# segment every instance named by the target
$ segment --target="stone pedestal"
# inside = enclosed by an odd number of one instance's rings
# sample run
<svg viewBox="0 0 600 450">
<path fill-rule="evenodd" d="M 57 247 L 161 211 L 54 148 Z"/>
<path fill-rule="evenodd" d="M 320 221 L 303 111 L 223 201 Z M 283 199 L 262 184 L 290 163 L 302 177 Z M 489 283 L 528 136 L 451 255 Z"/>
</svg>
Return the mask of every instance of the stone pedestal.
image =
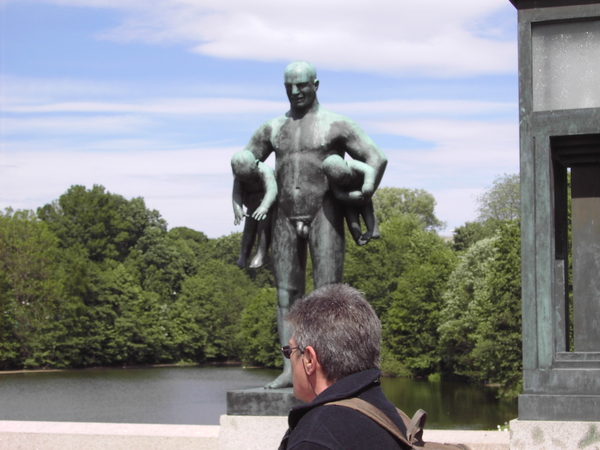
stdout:
<svg viewBox="0 0 600 450">
<path fill-rule="evenodd" d="M 523 394 L 519 398 L 519 419 L 528 426 L 528 445 L 514 448 L 581 448 L 600 449 L 600 432 L 591 426 L 600 420 L 600 236 L 600 93 L 597 80 L 600 76 L 597 54 L 600 50 L 600 0 L 510 0 L 518 10 L 521 201 L 522 322 L 523 332 Z M 554 425 L 562 421 L 582 424 L 581 435 L 575 438 L 572 424 L 564 425 L 559 433 Z M 568 446 L 580 440 L 594 444 L 566 447 L 552 442 L 561 442 Z"/>
<path fill-rule="evenodd" d="M 577 450 L 586 449 L 593 450 L 600 449 L 600 422 L 550 421 L 546 421 L 524 420 L 516 419 L 510 422 L 510 450 Z"/>
<path fill-rule="evenodd" d="M 291 408 L 297 405 L 304 403 L 294 397 L 292 388 L 278 389 L 265 389 L 261 387 L 252 389 L 240 390 L 231 391 L 227 392 L 227 415 L 254 416 L 287 416 Z"/>
</svg>

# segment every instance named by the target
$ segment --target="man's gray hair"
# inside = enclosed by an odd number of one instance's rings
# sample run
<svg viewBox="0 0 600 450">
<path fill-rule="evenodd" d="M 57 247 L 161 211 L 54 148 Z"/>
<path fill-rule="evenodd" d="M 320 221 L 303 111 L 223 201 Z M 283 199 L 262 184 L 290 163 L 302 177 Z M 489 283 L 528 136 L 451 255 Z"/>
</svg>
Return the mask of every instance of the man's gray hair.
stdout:
<svg viewBox="0 0 600 450">
<path fill-rule="evenodd" d="M 296 302 L 285 319 L 293 326 L 293 338 L 302 351 L 308 346 L 314 347 L 318 359 L 328 380 L 335 381 L 357 372 L 379 367 L 381 335 L 381 324 L 374 310 L 360 292 L 346 284 L 334 284 L 319 288 Z"/>
</svg>

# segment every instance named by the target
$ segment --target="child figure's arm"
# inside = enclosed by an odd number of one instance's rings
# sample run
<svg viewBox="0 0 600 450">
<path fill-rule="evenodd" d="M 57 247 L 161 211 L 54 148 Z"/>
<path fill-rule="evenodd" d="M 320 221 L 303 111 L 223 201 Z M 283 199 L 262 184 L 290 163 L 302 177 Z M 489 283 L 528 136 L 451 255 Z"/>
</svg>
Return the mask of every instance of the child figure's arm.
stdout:
<svg viewBox="0 0 600 450">
<path fill-rule="evenodd" d="M 234 182 L 232 194 L 232 202 L 234 214 L 234 225 L 239 225 L 244 217 L 243 206 L 244 189 L 242 183 L 234 177 Z"/>
<path fill-rule="evenodd" d="M 265 193 L 261 203 L 256 209 L 253 214 L 252 217 L 257 220 L 264 220 L 266 217 L 269 210 L 277 197 L 278 189 L 274 171 L 270 167 L 260 161 L 258 164 L 259 176 L 264 187 Z"/>
<path fill-rule="evenodd" d="M 366 200 L 370 199 L 373 195 L 375 190 L 376 170 L 367 164 L 357 160 L 349 160 L 347 162 L 350 168 L 355 171 L 363 175 L 363 182 L 361 190 L 364 195 Z"/>
</svg>

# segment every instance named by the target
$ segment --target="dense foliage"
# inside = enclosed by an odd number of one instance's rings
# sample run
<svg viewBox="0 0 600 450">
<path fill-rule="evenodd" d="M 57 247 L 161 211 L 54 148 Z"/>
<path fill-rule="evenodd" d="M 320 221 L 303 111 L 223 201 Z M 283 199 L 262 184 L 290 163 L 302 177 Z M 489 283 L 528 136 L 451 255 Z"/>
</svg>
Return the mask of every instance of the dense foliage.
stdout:
<svg viewBox="0 0 600 450">
<path fill-rule="evenodd" d="M 33 212 L 8 210 L 0 215 L 0 369 L 101 366 L 234 360 L 272 367 L 281 366 L 276 323 L 276 295 L 270 261 L 262 269 L 239 269 L 236 265 L 240 244 L 240 232 L 210 240 L 201 232 L 183 227 L 170 229 L 157 211 L 147 209 L 142 198 L 128 200 L 101 187 L 72 186 L 60 199 Z M 444 225 L 434 214 L 435 198 L 423 190 L 384 188 L 377 191 L 374 202 L 380 222 L 381 238 L 359 247 L 348 238 L 344 280 L 364 292 L 383 322 L 383 369 L 388 374 L 406 376 L 428 376 L 436 374 L 504 385 L 506 395 L 518 391 L 520 378 L 520 273 L 518 223 L 494 218 L 468 223 L 456 230 L 454 244 L 449 245 L 435 231 Z"/>
</svg>

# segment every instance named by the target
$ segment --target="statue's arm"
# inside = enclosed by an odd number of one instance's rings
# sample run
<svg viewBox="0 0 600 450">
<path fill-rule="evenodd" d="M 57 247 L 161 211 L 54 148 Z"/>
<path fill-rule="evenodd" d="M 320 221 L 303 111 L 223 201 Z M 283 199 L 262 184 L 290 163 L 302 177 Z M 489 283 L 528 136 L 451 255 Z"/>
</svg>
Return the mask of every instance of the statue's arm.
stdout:
<svg viewBox="0 0 600 450">
<path fill-rule="evenodd" d="M 250 151 L 259 161 L 264 162 L 273 150 L 271 142 L 272 127 L 271 120 L 261 126 L 253 135 L 244 149 Z"/>
<path fill-rule="evenodd" d="M 277 197 L 278 189 L 274 171 L 270 167 L 260 161 L 258 164 L 259 175 L 264 186 L 264 196 L 261 203 L 253 214 L 253 218 L 257 220 L 264 220 L 266 217 L 269 210 Z"/>
<path fill-rule="evenodd" d="M 244 189 L 241 182 L 234 178 L 234 181 L 232 195 L 232 202 L 234 214 L 234 225 L 239 225 L 244 217 L 243 207 L 243 203 Z"/>
<path fill-rule="evenodd" d="M 362 129 L 352 122 L 348 120 L 347 125 L 348 129 L 344 139 L 345 149 L 350 156 L 356 160 L 364 163 L 372 168 L 375 172 L 373 186 L 373 192 L 378 186 L 383 176 L 387 163 L 387 159 L 383 153 L 375 143 L 366 135 Z"/>
</svg>

